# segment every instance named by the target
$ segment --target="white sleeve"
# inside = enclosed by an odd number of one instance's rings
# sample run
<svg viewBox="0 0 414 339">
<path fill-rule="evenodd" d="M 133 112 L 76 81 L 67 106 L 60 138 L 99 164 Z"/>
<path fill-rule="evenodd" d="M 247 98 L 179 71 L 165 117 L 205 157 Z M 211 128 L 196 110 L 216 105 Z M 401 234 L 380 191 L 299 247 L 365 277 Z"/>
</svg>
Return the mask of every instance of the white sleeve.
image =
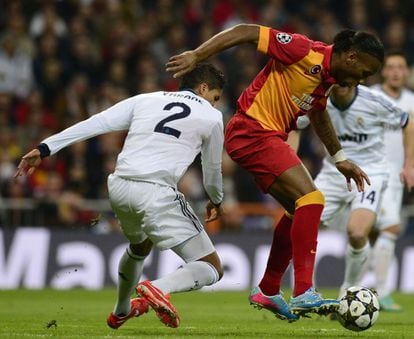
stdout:
<svg viewBox="0 0 414 339">
<path fill-rule="evenodd" d="M 376 92 L 377 95 L 376 99 L 376 103 L 378 106 L 377 114 L 379 114 L 381 120 L 385 126 L 389 129 L 398 129 L 403 128 L 407 125 L 408 121 L 408 113 L 404 111 L 398 107 L 383 94 Z"/>
<path fill-rule="evenodd" d="M 201 151 L 201 158 L 203 174 L 203 181 L 204 187 L 212 203 L 217 204 L 221 203 L 223 199 L 223 190 L 222 167 L 222 157 L 224 137 L 223 132 L 223 124 L 220 119 L 214 126 L 209 136 L 204 140 Z"/>
<path fill-rule="evenodd" d="M 304 129 L 310 125 L 310 121 L 308 116 L 307 115 L 303 115 L 298 117 L 296 122 L 297 128 L 301 130 Z"/>
<path fill-rule="evenodd" d="M 49 137 L 42 141 L 42 143 L 46 144 L 49 148 L 51 156 L 63 148 L 68 146 L 74 143 L 88 139 L 98 135 L 114 131 L 127 130 L 130 126 L 133 114 L 135 98 L 130 98 L 120 102 L 104 111 L 93 116 L 86 120 L 80 122 L 56 134 Z"/>
</svg>

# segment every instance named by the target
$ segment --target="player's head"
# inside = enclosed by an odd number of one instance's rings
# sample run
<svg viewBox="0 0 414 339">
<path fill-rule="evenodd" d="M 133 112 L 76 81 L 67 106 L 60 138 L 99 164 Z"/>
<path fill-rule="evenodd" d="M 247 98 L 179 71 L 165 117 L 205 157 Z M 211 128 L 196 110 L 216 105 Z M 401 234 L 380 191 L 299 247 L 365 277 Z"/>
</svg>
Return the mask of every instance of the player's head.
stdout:
<svg viewBox="0 0 414 339">
<path fill-rule="evenodd" d="M 410 72 L 407 61 L 406 56 L 402 51 L 397 50 L 393 50 L 386 53 L 384 63 L 381 74 L 383 78 L 383 84 L 395 90 L 399 90 L 404 87 L 409 76 Z"/>
<path fill-rule="evenodd" d="M 198 63 L 193 70 L 183 75 L 181 82 L 180 89 L 188 88 L 193 90 L 199 95 L 208 101 L 214 106 L 220 99 L 225 82 L 223 73 L 211 64 L 209 63 Z"/>
<path fill-rule="evenodd" d="M 382 42 L 373 34 L 365 32 L 358 32 L 351 30 L 343 30 L 335 36 L 334 41 L 331 65 L 331 74 L 341 86 L 356 86 L 368 77 L 378 72 L 380 69 L 384 60 L 384 48 Z"/>
</svg>

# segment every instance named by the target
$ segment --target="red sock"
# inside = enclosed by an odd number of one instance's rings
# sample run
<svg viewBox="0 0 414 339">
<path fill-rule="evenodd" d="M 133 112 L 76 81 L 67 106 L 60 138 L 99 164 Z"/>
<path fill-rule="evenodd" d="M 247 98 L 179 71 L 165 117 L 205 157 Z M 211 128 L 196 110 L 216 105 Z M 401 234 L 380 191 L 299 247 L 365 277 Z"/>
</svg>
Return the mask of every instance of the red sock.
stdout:
<svg viewBox="0 0 414 339">
<path fill-rule="evenodd" d="M 262 292 L 266 295 L 272 296 L 279 293 L 282 277 L 288 266 L 292 257 L 291 236 L 291 230 L 292 220 L 284 214 L 275 228 L 272 244 L 265 272 L 259 286 Z"/>
<path fill-rule="evenodd" d="M 315 257 L 317 245 L 317 239 L 318 227 L 320 222 L 320 218 L 323 208 L 323 204 L 309 204 L 307 205 L 302 205 L 295 210 L 291 233 L 293 256 L 294 278 L 294 287 L 293 296 L 297 296 L 304 293 L 307 290 L 313 285 L 313 273 Z"/>
</svg>

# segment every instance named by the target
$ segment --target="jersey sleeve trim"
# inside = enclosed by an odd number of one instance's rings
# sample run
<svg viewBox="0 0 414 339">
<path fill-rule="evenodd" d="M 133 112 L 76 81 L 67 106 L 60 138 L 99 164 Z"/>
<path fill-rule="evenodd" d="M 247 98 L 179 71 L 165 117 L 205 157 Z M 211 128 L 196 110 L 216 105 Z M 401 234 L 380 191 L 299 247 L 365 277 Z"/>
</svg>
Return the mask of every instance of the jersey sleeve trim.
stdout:
<svg viewBox="0 0 414 339">
<path fill-rule="evenodd" d="M 410 119 L 410 117 L 408 113 L 404 111 L 401 117 L 401 128 L 405 128 L 407 126 Z"/>
<path fill-rule="evenodd" d="M 257 50 L 262 53 L 265 54 L 267 54 L 268 50 L 269 42 L 270 27 L 260 26 L 259 39 L 257 46 Z"/>
</svg>

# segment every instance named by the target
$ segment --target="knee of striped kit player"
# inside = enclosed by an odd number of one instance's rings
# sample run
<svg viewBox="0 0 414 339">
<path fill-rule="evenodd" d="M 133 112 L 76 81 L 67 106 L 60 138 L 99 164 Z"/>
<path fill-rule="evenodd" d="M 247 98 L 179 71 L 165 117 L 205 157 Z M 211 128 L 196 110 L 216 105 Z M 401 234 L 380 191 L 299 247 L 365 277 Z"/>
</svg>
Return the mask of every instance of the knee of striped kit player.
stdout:
<svg viewBox="0 0 414 339">
<path fill-rule="evenodd" d="M 311 192 L 306 194 L 300 198 L 296 200 L 295 205 L 295 210 L 297 210 L 302 207 L 312 205 L 320 205 L 324 206 L 325 204 L 325 198 L 321 191 L 317 190 Z"/>
<path fill-rule="evenodd" d="M 213 285 L 221 279 L 222 273 L 220 274 L 213 264 L 203 261 L 195 261 L 186 264 L 180 267 L 180 269 L 185 270 L 190 274 L 194 283 L 192 290 L 196 290 L 201 288 L 205 286 Z"/>
</svg>

